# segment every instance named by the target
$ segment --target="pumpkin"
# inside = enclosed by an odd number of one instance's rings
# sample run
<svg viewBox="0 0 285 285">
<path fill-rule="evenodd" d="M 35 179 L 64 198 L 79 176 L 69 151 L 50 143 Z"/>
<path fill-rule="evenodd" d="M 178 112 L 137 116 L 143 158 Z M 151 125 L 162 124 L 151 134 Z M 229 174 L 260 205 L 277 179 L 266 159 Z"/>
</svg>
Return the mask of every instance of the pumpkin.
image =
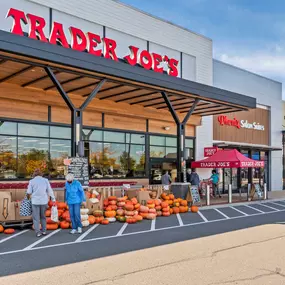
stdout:
<svg viewBox="0 0 285 285">
<path fill-rule="evenodd" d="M 117 219 L 118 221 L 123 223 L 126 222 L 126 217 L 122 216 L 117 216 Z"/>
<path fill-rule="evenodd" d="M 148 212 L 147 219 L 152 220 L 156 218 L 156 214 L 150 213 L 149 214 Z"/>
<path fill-rule="evenodd" d="M 135 204 L 134 208 L 137 209 L 141 208 L 140 207 L 140 204 L 138 203 L 136 204 Z"/>
<path fill-rule="evenodd" d="M 166 193 L 162 193 L 161 196 L 162 199 L 167 200 L 164 198 L 168 196 L 167 195 Z"/>
<path fill-rule="evenodd" d="M 175 198 L 173 194 L 169 194 L 169 198 L 170 200 L 174 200 Z"/>
<path fill-rule="evenodd" d="M 111 209 L 115 211 L 119 208 L 115 205 L 111 205 Z"/>
<path fill-rule="evenodd" d="M 157 211 L 156 215 L 158 216 L 162 216 L 162 211 Z"/>
<path fill-rule="evenodd" d="M 104 217 L 102 216 L 100 217 L 95 217 L 95 224 L 100 224 L 104 219 Z"/>
<path fill-rule="evenodd" d="M 140 208 L 140 212 L 144 213 L 148 213 L 149 212 L 149 208 L 145 206 L 142 206 L 141 204 Z"/>
<path fill-rule="evenodd" d="M 118 209 L 117 212 L 116 212 L 118 216 L 123 216 L 125 213 L 126 212 L 122 209 Z"/>
<path fill-rule="evenodd" d="M 154 204 L 149 204 L 147 205 L 149 209 L 154 209 L 155 208 L 155 204 L 153 203 Z"/>
<path fill-rule="evenodd" d="M 116 218 L 114 217 L 110 218 L 105 218 L 110 222 L 116 222 Z"/>
<path fill-rule="evenodd" d="M 133 211 L 134 209 L 134 205 L 132 204 L 126 204 L 124 208 L 128 211 Z"/>
<path fill-rule="evenodd" d="M 136 205 L 138 202 L 138 201 L 135 197 L 131 199 L 131 202 L 134 204 L 132 205 Z"/>
<path fill-rule="evenodd" d="M 81 221 L 87 221 L 88 219 L 88 215 L 81 215 Z"/>
<path fill-rule="evenodd" d="M 180 211 L 179 207 L 173 207 L 172 209 L 174 214 L 178 214 Z"/>
<path fill-rule="evenodd" d="M 110 202 L 109 200 L 109 205 L 116 205 L 117 204 L 116 200 L 111 200 Z"/>
<path fill-rule="evenodd" d="M 87 215 L 89 211 L 89 209 L 80 209 L 80 214 L 83 215 Z"/>
<path fill-rule="evenodd" d="M 4 232 L 4 228 L 1 224 L 0 226 L 0 233 L 3 233 Z"/>
<path fill-rule="evenodd" d="M 124 202 L 125 201 L 125 197 L 120 197 L 116 199 L 118 200 L 116 201 L 120 202 Z"/>
<path fill-rule="evenodd" d="M 51 215 L 51 210 L 47 210 L 45 213 L 46 218 L 47 217 L 50 217 Z"/>
<path fill-rule="evenodd" d="M 143 220 L 143 217 L 140 215 L 136 215 L 132 218 L 136 219 L 137 223 L 138 222 Z"/>
<path fill-rule="evenodd" d="M 181 206 L 187 206 L 188 204 L 187 200 L 183 200 L 180 202 Z"/>
<path fill-rule="evenodd" d="M 88 227 L 90 225 L 88 220 L 84 220 L 83 222 L 82 220 L 82 226 L 84 227 Z"/>
<path fill-rule="evenodd" d="M 192 206 L 191 207 L 191 212 L 196 213 L 199 211 L 198 207 L 194 205 Z"/>
<path fill-rule="evenodd" d="M 105 211 L 104 213 L 105 217 L 112 218 L 110 217 L 115 217 L 116 215 L 116 211 L 111 210 L 109 211 Z"/>
<path fill-rule="evenodd" d="M 100 210 L 94 210 L 93 212 L 93 216 L 98 217 L 99 217 L 103 216 L 103 212 Z"/>
<path fill-rule="evenodd" d="M 171 207 L 169 211 L 171 215 L 172 213 L 173 215 L 173 209 Z"/>
<path fill-rule="evenodd" d="M 164 199 L 165 200 L 169 200 L 170 199 L 168 195 L 166 195 Z"/>
<path fill-rule="evenodd" d="M 154 208 L 158 211 L 159 211 L 163 208 L 161 206 L 157 206 Z"/>
<path fill-rule="evenodd" d="M 156 209 L 150 209 L 149 212 L 150 213 L 156 214 Z"/>
<path fill-rule="evenodd" d="M 54 202 L 50 200 L 48 203 L 48 207 L 51 208 L 54 204 Z"/>
<path fill-rule="evenodd" d="M 148 199 L 147 204 L 154 204 L 154 200 L 149 200 Z"/>
<path fill-rule="evenodd" d="M 109 220 L 105 219 L 104 218 L 101 222 L 102 225 L 108 225 L 109 224 Z"/>
<path fill-rule="evenodd" d="M 168 205 L 173 205 L 173 200 L 167 200 Z"/>
<path fill-rule="evenodd" d="M 11 228 L 10 229 L 6 229 L 4 230 L 4 234 L 11 234 L 15 233 L 15 230 Z"/>
<path fill-rule="evenodd" d="M 169 212 L 170 208 L 169 205 L 168 207 L 162 208 L 162 212 Z"/>
<path fill-rule="evenodd" d="M 169 211 L 167 212 L 162 212 L 162 216 L 168 217 L 169 215 L 170 217 L 170 212 Z"/>
<path fill-rule="evenodd" d="M 90 225 L 96 224 L 95 223 L 95 217 L 93 215 L 89 215 L 88 220 Z"/>
<path fill-rule="evenodd" d="M 166 203 L 165 201 L 161 203 L 161 207 L 163 208 L 167 208 L 169 206 L 167 202 Z"/>
<path fill-rule="evenodd" d="M 126 203 L 124 202 L 126 201 L 121 201 L 123 202 L 118 202 L 117 205 L 119 207 L 124 207 Z"/>
<path fill-rule="evenodd" d="M 61 223 L 60 221 L 60 228 L 63 229 L 68 229 L 70 224 L 68 224 L 70 223 L 66 221 L 62 221 Z"/>
<path fill-rule="evenodd" d="M 159 199 L 155 199 L 154 202 L 155 206 L 160 206 L 161 204 L 161 200 Z"/>
<path fill-rule="evenodd" d="M 60 209 L 66 209 L 67 205 L 66 203 L 62 202 L 58 202 L 57 204 L 57 208 Z"/>
<path fill-rule="evenodd" d="M 58 217 L 61 217 L 64 212 L 64 210 L 58 210 Z"/>
<path fill-rule="evenodd" d="M 142 212 L 140 212 L 139 215 L 143 217 L 145 220 L 147 217 L 148 213 Z"/>
<path fill-rule="evenodd" d="M 108 206 L 109 204 L 109 200 L 108 199 L 104 199 L 103 204 L 104 206 Z"/>
<path fill-rule="evenodd" d="M 109 196 L 108 199 L 110 201 L 116 201 L 117 199 L 117 197 L 115 196 Z"/>
<path fill-rule="evenodd" d="M 47 230 L 57 230 L 58 228 L 58 224 L 56 223 L 54 224 L 47 224 L 46 227 Z"/>
<path fill-rule="evenodd" d="M 180 203 L 178 202 L 173 202 L 173 207 L 179 207 L 180 205 Z"/>
<path fill-rule="evenodd" d="M 135 215 L 134 211 L 125 211 L 125 215 L 128 216 L 134 216 Z"/>
<path fill-rule="evenodd" d="M 180 206 L 179 208 L 181 213 L 185 213 L 188 212 L 188 206 Z"/>
<path fill-rule="evenodd" d="M 58 224 L 58 222 L 55 222 L 50 219 L 52 218 L 47 218 L 46 221 L 47 224 Z"/>
<path fill-rule="evenodd" d="M 111 205 L 110 205 L 104 209 L 107 211 L 112 211 L 113 210 Z"/>
<path fill-rule="evenodd" d="M 136 219 L 132 217 L 133 218 L 128 218 L 126 219 L 126 223 L 131 224 L 135 223 L 138 221 Z"/>
<path fill-rule="evenodd" d="M 62 215 L 61 217 L 66 220 L 66 219 L 70 219 L 70 215 L 69 211 L 65 211 Z"/>
</svg>

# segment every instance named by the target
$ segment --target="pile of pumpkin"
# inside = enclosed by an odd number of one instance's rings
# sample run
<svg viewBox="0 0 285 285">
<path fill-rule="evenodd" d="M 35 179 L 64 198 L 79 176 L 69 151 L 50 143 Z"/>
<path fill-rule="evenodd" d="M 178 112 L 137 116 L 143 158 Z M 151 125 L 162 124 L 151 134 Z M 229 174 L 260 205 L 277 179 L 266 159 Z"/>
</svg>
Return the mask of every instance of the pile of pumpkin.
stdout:
<svg viewBox="0 0 285 285">
<path fill-rule="evenodd" d="M 11 228 L 5 229 L 4 228 L 0 223 L 0 233 L 8 234 L 12 234 L 15 233 L 15 230 Z"/>
</svg>

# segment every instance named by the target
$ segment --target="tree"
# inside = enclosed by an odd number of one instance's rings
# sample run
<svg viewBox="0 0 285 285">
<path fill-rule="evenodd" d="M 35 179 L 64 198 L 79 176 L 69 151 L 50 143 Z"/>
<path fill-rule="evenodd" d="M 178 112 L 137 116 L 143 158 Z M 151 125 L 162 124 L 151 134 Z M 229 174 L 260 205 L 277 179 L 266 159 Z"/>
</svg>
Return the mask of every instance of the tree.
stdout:
<svg viewBox="0 0 285 285">
<path fill-rule="evenodd" d="M 136 160 L 127 154 L 129 153 L 127 152 L 125 150 L 119 158 L 120 163 L 121 167 L 122 170 L 127 171 L 130 169 L 135 170 L 136 166 Z"/>
</svg>

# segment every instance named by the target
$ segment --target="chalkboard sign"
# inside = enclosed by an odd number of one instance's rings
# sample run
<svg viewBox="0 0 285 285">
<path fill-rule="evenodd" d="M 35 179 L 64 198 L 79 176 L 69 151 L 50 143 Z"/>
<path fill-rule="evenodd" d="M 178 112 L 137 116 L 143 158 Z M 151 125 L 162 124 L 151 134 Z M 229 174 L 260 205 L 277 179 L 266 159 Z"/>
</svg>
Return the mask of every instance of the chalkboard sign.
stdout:
<svg viewBox="0 0 285 285">
<path fill-rule="evenodd" d="M 88 158 L 82 157 L 71 157 L 73 158 L 69 158 L 70 162 L 68 166 L 68 173 L 72 173 L 74 175 L 75 179 L 79 181 L 82 185 L 83 186 L 88 186 L 89 184 L 89 173 L 88 162 Z"/>
<path fill-rule="evenodd" d="M 192 185 L 190 187 L 189 185 L 191 197 L 192 203 L 193 205 L 197 204 L 201 204 L 201 200 L 198 188 L 198 186 Z"/>
</svg>

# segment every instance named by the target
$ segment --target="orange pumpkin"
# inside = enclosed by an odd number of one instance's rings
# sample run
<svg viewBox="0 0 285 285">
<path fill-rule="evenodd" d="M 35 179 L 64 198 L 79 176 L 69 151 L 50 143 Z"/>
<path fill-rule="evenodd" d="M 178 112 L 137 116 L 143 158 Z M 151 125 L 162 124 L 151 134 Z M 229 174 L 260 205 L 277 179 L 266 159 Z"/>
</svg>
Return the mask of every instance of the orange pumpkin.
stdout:
<svg viewBox="0 0 285 285">
<path fill-rule="evenodd" d="M 135 197 L 131 199 L 131 202 L 134 204 L 132 205 L 136 205 L 138 202 L 138 201 Z"/>
<path fill-rule="evenodd" d="M 150 208 L 149 213 L 152 213 L 156 214 L 156 209 L 151 209 Z"/>
<path fill-rule="evenodd" d="M 145 212 L 140 212 L 139 215 L 143 217 L 145 220 L 147 218 L 148 212 L 147 213 Z"/>
<path fill-rule="evenodd" d="M 53 224 L 58 223 L 53 221 L 52 221 L 50 217 L 46 219 L 46 223 L 49 224 Z"/>
<path fill-rule="evenodd" d="M 173 214 L 173 208 L 170 208 L 169 212 L 171 213 L 169 214 Z"/>
<path fill-rule="evenodd" d="M 134 209 L 134 205 L 132 204 L 126 204 L 124 208 L 125 208 L 125 210 L 129 211 L 133 211 Z"/>
<path fill-rule="evenodd" d="M 58 224 L 56 223 L 54 224 L 47 224 L 46 227 L 47 230 L 54 230 L 58 229 Z"/>
<path fill-rule="evenodd" d="M 174 200 L 175 198 L 173 194 L 169 194 L 169 198 L 170 200 Z"/>
<path fill-rule="evenodd" d="M 51 210 L 47 210 L 45 213 L 46 218 L 47 217 L 50 217 L 51 215 Z"/>
<path fill-rule="evenodd" d="M 155 204 L 153 203 L 154 204 L 149 204 L 147 205 L 149 209 L 154 209 L 155 208 Z"/>
<path fill-rule="evenodd" d="M 180 212 L 179 207 L 173 207 L 172 209 L 174 214 L 178 214 Z"/>
<path fill-rule="evenodd" d="M 126 212 L 122 209 L 118 209 L 117 212 L 118 217 L 119 216 L 123 216 L 125 213 Z"/>
<path fill-rule="evenodd" d="M 101 222 L 102 225 L 108 225 L 109 224 L 109 220 L 105 219 L 104 218 Z"/>
<path fill-rule="evenodd" d="M 98 217 L 99 217 L 103 216 L 103 212 L 100 210 L 94 210 L 93 212 L 93 216 Z"/>
<path fill-rule="evenodd" d="M 66 209 L 67 205 L 66 203 L 62 202 L 58 202 L 57 204 L 57 208 L 60 210 L 61 209 Z"/>
<path fill-rule="evenodd" d="M 162 199 L 167 200 L 165 199 L 167 195 L 166 193 L 162 193 L 161 196 Z"/>
<path fill-rule="evenodd" d="M 155 206 L 160 206 L 161 204 L 161 200 L 160 199 L 156 199 L 154 200 Z"/>
<path fill-rule="evenodd" d="M 64 212 L 64 210 L 58 210 L 58 217 L 61 217 Z"/>
<path fill-rule="evenodd" d="M 115 205 L 111 205 L 111 209 L 115 211 L 119 208 Z"/>
<path fill-rule="evenodd" d="M 149 209 L 148 207 L 141 205 L 139 211 L 140 209 L 140 212 L 144 213 L 148 213 Z"/>
<path fill-rule="evenodd" d="M 161 203 L 161 207 L 164 208 L 168 207 L 168 203 L 164 201 L 164 202 Z"/>
<path fill-rule="evenodd" d="M 188 206 L 180 206 L 179 209 L 181 213 L 185 213 L 188 212 Z"/>
<path fill-rule="evenodd" d="M 199 211 L 198 207 L 194 205 L 192 206 L 191 207 L 191 212 L 196 213 Z"/>
<path fill-rule="evenodd" d="M 117 205 L 118 207 L 122 207 L 125 206 L 126 202 L 125 204 L 125 201 L 121 201 L 123 202 L 118 202 Z"/>
<path fill-rule="evenodd" d="M 50 200 L 48 203 L 48 207 L 51 208 L 53 206 L 54 202 Z"/>
<path fill-rule="evenodd" d="M 162 208 L 162 212 L 169 212 L 170 208 L 169 205 L 168 207 Z"/>
<path fill-rule="evenodd" d="M 115 196 L 109 196 L 108 199 L 110 201 L 116 201 L 117 199 L 117 197 Z"/>
<path fill-rule="evenodd" d="M 115 200 L 110 200 L 109 203 L 109 205 L 116 205 L 117 203 L 117 201 Z"/>
<path fill-rule="evenodd" d="M 11 234 L 15 233 L 15 230 L 11 228 L 10 229 L 6 229 L 4 230 L 4 234 Z"/>
<path fill-rule="evenodd" d="M 95 224 L 100 224 L 104 219 L 104 217 L 102 216 L 100 217 L 95 217 Z"/>
<path fill-rule="evenodd" d="M 69 211 L 65 211 L 62 215 L 61 217 L 66 220 L 66 219 L 70 218 L 70 214 Z"/>
<path fill-rule="evenodd" d="M 126 223 L 131 224 L 135 223 L 138 221 L 136 219 L 132 217 L 133 218 L 128 218 L 126 219 Z"/>
<path fill-rule="evenodd" d="M 167 212 L 162 212 L 162 215 L 166 217 L 170 216 L 170 212 L 169 211 Z"/>
<path fill-rule="evenodd" d="M 148 199 L 147 204 L 153 204 L 154 202 L 154 200 L 149 200 Z"/>
<path fill-rule="evenodd" d="M 90 225 L 96 224 L 95 223 L 95 217 L 93 215 L 89 215 L 88 220 Z"/>
<path fill-rule="evenodd" d="M 168 205 L 173 205 L 173 200 L 167 200 Z"/>
<path fill-rule="evenodd" d="M 138 203 L 136 204 L 135 204 L 134 208 L 137 209 L 141 208 L 140 207 L 140 204 Z"/>
<path fill-rule="evenodd" d="M 116 216 L 116 211 L 111 210 L 109 211 L 108 209 L 107 212 L 106 210 L 104 214 L 105 216 L 106 217 L 111 218 Z"/>
<path fill-rule="evenodd" d="M 113 210 L 111 205 L 108 206 L 108 208 L 107 206 L 105 210 L 108 211 L 112 211 Z"/>
<path fill-rule="evenodd" d="M 156 215 L 157 213 L 157 216 L 162 216 L 162 211 L 157 211 Z"/>
<path fill-rule="evenodd" d="M 107 199 L 106 198 L 103 202 L 104 207 L 105 206 L 108 206 L 109 204 L 109 200 Z"/>
<path fill-rule="evenodd" d="M 187 200 L 183 200 L 180 202 L 181 206 L 187 206 L 188 204 Z"/>
<path fill-rule="evenodd" d="M 156 218 L 156 214 L 150 213 L 147 215 L 147 219 L 152 220 L 154 220 Z"/>
<path fill-rule="evenodd" d="M 156 206 L 155 209 L 157 210 L 161 210 L 163 208 L 160 206 Z"/>
<path fill-rule="evenodd" d="M 4 232 L 4 228 L 1 224 L 0 226 L 0 233 L 3 233 Z"/>
<path fill-rule="evenodd" d="M 125 211 L 125 215 L 128 216 L 134 216 L 135 215 L 134 211 Z"/>
<path fill-rule="evenodd" d="M 134 218 L 138 221 L 142 221 L 143 219 L 144 218 L 140 215 L 137 215 L 132 218 Z"/>
<path fill-rule="evenodd" d="M 179 207 L 180 205 L 180 203 L 179 202 L 175 202 L 174 200 L 173 205 L 175 207 Z"/>
<path fill-rule="evenodd" d="M 66 221 L 62 221 L 61 223 L 60 221 L 60 228 L 63 229 L 68 229 L 70 225 L 70 223 Z"/>
</svg>

